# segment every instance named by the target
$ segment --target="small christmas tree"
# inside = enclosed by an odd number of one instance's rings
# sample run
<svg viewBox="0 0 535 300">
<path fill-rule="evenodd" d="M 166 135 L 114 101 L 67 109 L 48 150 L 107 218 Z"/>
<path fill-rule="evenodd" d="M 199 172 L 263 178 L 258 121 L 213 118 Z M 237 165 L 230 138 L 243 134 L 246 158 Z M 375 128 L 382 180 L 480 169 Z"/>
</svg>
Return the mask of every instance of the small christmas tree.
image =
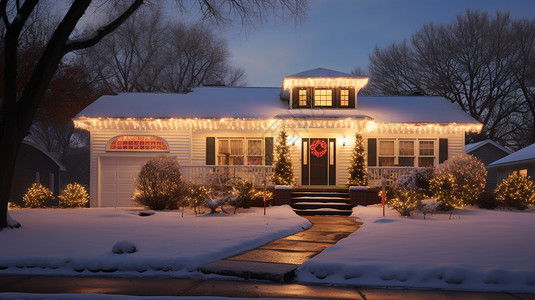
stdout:
<svg viewBox="0 0 535 300">
<path fill-rule="evenodd" d="M 286 142 L 287 140 L 287 135 L 285 130 L 282 130 L 277 140 L 276 152 L 275 157 L 274 172 L 272 180 L 275 185 L 286 185 L 297 186 L 293 173 L 293 169 L 289 152 L 289 148 Z"/>
<path fill-rule="evenodd" d="M 356 141 L 354 149 L 352 155 L 351 164 L 349 168 L 349 172 L 350 176 L 349 175 L 348 185 L 353 186 L 366 186 L 368 183 L 367 172 L 365 162 L 363 141 L 363 137 L 360 133 L 356 133 Z"/>
</svg>

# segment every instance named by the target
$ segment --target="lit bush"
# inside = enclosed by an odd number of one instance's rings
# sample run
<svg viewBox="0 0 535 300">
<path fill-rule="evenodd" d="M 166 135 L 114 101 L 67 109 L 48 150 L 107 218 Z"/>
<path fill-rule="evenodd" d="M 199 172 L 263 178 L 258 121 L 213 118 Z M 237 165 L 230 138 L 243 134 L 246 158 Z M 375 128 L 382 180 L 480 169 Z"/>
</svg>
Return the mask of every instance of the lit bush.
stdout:
<svg viewBox="0 0 535 300">
<path fill-rule="evenodd" d="M 39 183 L 33 183 L 31 187 L 27 191 L 23 197 L 23 201 L 26 207 L 35 208 L 45 207 L 46 203 L 54 198 L 52 191 L 46 187 Z"/>
<path fill-rule="evenodd" d="M 457 198 L 463 202 L 463 205 L 455 205 L 455 207 L 461 207 L 464 205 L 470 205 L 475 204 L 479 196 L 483 192 L 486 182 L 487 172 L 483 163 L 473 156 L 465 154 L 453 156 L 442 164 L 438 166 L 435 171 L 435 176 L 441 176 L 443 179 L 445 173 L 453 176 L 454 181 L 453 192 Z"/>
<path fill-rule="evenodd" d="M 85 207 L 89 201 L 89 196 L 87 190 L 81 185 L 77 183 L 73 183 L 66 186 L 58 197 L 59 199 L 59 205 L 62 207 Z"/>
<path fill-rule="evenodd" d="M 419 192 L 413 189 L 398 188 L 390 190 L 387 194 L 386 204 L 391 208 L 399 212 L 403 216 L 410 216 L 413 211 L 421 208 L 422 204 L 423 195 Z"/>
<path fill-rule="evenodd" d="M 517 174 L 513 173 L 501 182 L 499 186 L 495 189 L 496 199 L 501 203 L 506 206 L 510 206 L 515 207 L 520 209 L 524 209 L 531 205 L 535 205 L 535 183 L 528 177 L 524 177 Z"/>
<path fill-rule="evenodd" d="M 142 167 L 135 182 L 135 190 L 133 196 L 133 200 L 140 204 L 148 207 L 153 210 L 174 209 L 178 209 L 179 203 L 183 196 L 183 187 L 179 162 L 176 158 L 172 158 L 165 155 L 159 155 L 146 162 Z"/>
<path fill-rule="evenodd" d="M 257 190 L 252 183 L 244 180 L 237 180 L 233 185 L 233 191 L 236 195 L 236 199 L 231 203 L 235 208 L 235 210 L 240 207 L 246 208 L 253 207 L 264 207 L 264 190 Z M 273 193 L 269 191 L 266 191 L 266 206 L 269 206 L 272 198 L 273 197 Z"/>
<path fill-rule="evenodd" d="M 211 190 L 202 185 L 198 186 L 193 186 L 193 185 L 188 187 L 185 191 L 185 200 L 187 201 L 187 205 L 191 207 L 194 211 L 196 215 L 201 213 L 201 207 L 205 204 L 207 199 L 211 192 Z"/>
<path fill-rule="evenodd" d="M 411 170 L 409 173 L 399 176 L 397 183 L 397 187 L 402 188 L 416 190 L 421 192 L 426 195 L 430 196 L 430 181 L 433 177 L 434 169 L 432 168 L 420 168 Z"/>
<path fill-rule="evenodd" d="M 464 205 L 463 198 L 462 198 L 453 175 L 447 172 L 441 172 L 435 174 L 435 176 L 431 179 L 430 184 L 430 188 L 433 194 L 435 200 L 441 203 L 436 209 L 443 210 L 451 210 L 455 208 L 462 208 Z"/>
</svg>

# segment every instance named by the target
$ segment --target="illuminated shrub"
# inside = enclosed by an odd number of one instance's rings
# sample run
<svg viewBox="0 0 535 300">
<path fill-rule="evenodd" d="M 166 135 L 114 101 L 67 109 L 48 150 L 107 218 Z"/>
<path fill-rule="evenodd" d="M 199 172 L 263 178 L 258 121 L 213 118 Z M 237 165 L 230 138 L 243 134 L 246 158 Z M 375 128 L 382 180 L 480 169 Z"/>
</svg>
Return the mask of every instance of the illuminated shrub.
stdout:
<svg viewBox="0 0 535 300">
<path fill-rule="evenodd" d="M 26 207 L 35 208 L 44 207 L 46 203 L 54 198 L 52 191 L 39 183 L 33 183 L 31 187 L 27 191 L 23 197 L 23 201 Z"/>
<path fill-rule="evenodd" d="M 89 196 L 86 189 L 81 185 L 77 183 L 73 183 L 66 186 L 58 197 L 59 199 L 59 205 L 62 207 L 85 207 L 89 201 Z"/>
<path fill-rule="evenodd" d="M 441 183 L 447 185 L 444 181 L 446 177 L 444 174 L 449 174 L 453 176 L 454 184 L 451 188 L 455 198 L 456 198 L 454 202 L 462 201 L 462 204 L 454 204 L 454 207 L 461 207 L 464 205 L 470 205 L 475 204 L 479 196 L 483 192 L 486 182 L 487 172 L 483 163 L 473 156 L 465 154 L 453 156 L 442 164 L 438 166 L 435 171 L 435 177 L 440 177 Z M 434 188 L 438 187 L 436 184 Z"/>
<path fill-rule="evenodd" d="M 506 206 L 510 206 L 515 207 L 520 209 L 524 209 L 531 205 L 535 205 L 535 183 L 528 177 L 523 177 L 515 173 L 513 173 L 501 182 L 499 186 L 495 189 L 496 199 L 501 203 Z"/>
<path fill-rule="evenodd" d="M 153 210 L 174 209 L 178 209 L 179 203 L 183 196 L 183 187 L 179 162 L 176 158 L 171 158 L 165 155 L 159 155 L 146 162 L 142 167 L 135 182 L 135 190 L 133 196 L 133 200 L 140 204 L 148 207 Z"/>
<path fill-rule="evenodd" d="M 399 212 L 403 216 L 410 216 L 413 211 L 421 208 L 422 204 L 423 195 L 419 192 L 413 189 L 399 188 L 390 190 L 387 194 L 386 204 L 391 208 Z"/>
<path fill-rule="evenodd" d="M 433 178 L 434 170 L 433 168 L 419 168 L 411 170 L 408 174 L 402 175 L 398 178 L 397 187 L 402 188 L 416 190 L 430 197 L 430 180 Z"/>
<path fill-rule="evenodd" d="M 436 209 L 443 210 L 451 210 L 455 208 L 461 208 L 465 205 L 461 196 L 460 197 L 459 189 L 456 183 L 455 177 L 451 174 L 447 172 L 441 172 L 436 174 L 430 181 L 430 188 L 433 194 L 435 200 L 442 203 Z"/>
<path fill-rule="evenodd" d="M 187 205 L 194 209 L 196 215 L 201 213 L 200 209 L 205 204 L 207 199 L 211 192 L 212 191 L 204 186 L 195 186 L 193 185 L 188 187 L 185 191 L 185 198 Z"/>
</svg>

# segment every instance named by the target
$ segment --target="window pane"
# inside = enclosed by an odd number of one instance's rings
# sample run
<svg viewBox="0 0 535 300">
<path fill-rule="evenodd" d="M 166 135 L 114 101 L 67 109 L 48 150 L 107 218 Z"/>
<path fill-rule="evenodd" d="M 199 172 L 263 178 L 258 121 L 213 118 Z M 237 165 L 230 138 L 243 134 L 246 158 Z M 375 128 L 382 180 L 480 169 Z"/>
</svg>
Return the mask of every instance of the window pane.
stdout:
<svg viewBox="0 0 535 300">
<path fill-rule="evenodd" d="M 434 157 L 419 157 L 418 160 L 419 167 L 434 167 Z"/>
<path fill-rule="evenodd" d="M 414 141 L 400 141 L 399 144 L 399 155 L 403 155 L 412 156 L 414 155 Z"/>
<path fill-rule="evenodd" d="M 399 164 L 399 166 L 408 166 L 413 167 L 414 165 L 414 157 L 400 157 L 398 158 Z"/>
<path fill-rule="evenodd" d="M 227 140 L 219 140 L 219 147 L 218 154 L 223 154 L 230 153 L 229 148 L 229 141 Z"/>
<path fill-rule="evenodd" d="M 244 146 L 243 140 L 231 140 L 231 147 L 230 151 L 231 155 L 243 155 L 244 153 L 243 144 Z"/>
<path fill-rule="evenodd" d="M 394 166 L 394 157 L 379 157 L 379 166 Z"/>
<path fill-rule="evenodd" d="M 261 156 L 262 154 L 262 141 L 260 140 L 248 140 L 248 155 L 252 155 Z"/>
<path fill-rule="evenodd" d="M 343 106 L 348 106 L 349 104 L 349 90 L 347 90 L 343 89 L 342 91 L 341 89 L 340 101 L 340 105 Z"/>
<path fill-rule="evenodd" d="M 519 175 L 523 177 L 527 177 L 528 176 L 527 173 L 527 169 L 523 169 L 518 171 Z"/>
<path fill-rule="evenodd" d="M 420 151 L 419 155 L 424 156 L 433 156 L 434 154 L 434 141 L 420 141 Z"/>
<path fill-rule="evenodd" d="M 380 153 L 378 153 L 382 156 L 383 155 L 394 155 L 394 141 L 380 141 Z"/>
<path fill-rule="evenodd" d="M 306 106 L 307 104 L 307 99 L 306 90 L 302 89 L 303 90 L 299 90 L 299 106 Z"/>
<path fill-rule="evenodd" d="M 262 165 L 262 156 L 248 156 L 247 160 L 247 164 L 250 165 Z"/>
<path fill-rule="evenodd" d="M 314 105 L 317 106 L 332 106 L 332 90 L 328 89 L 316 89 L 314 95 Z"/>
<path fill-rule="evenodd" d="M 243 165 L 244 163 L 244 157 L 242 156 L 231 156 L 230 159 L 230 165 Z"/>
<path fill-rule="evenodd" d="M 152 136 L 121 136 L 114 139 L 109 145 L 108 150 L 113 150 L 126 151 L 130 150 L 141 151 L 164 151 L 168 150 L 166 144 L 161 138 Z"/>
</svg>

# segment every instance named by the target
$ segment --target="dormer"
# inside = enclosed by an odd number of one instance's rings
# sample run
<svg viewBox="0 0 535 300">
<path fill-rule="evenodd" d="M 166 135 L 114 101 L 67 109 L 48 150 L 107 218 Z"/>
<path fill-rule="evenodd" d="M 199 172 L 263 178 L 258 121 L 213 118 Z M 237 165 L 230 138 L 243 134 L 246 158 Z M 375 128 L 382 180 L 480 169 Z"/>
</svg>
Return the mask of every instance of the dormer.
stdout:
<svg viewBox="0 0 535 300">
<path fill-rule="evenodd" d="M 367 84 L 369 78 L 357 77 L 351 74 L 336 71 L 322 68 L 317 68 L 284 77 L 281 94 L 281 99 L 289 100 L 289 108 L 293 109 L 304 108 L 352 108 L 356 108 L 357 92 Z"/>
</svg>

